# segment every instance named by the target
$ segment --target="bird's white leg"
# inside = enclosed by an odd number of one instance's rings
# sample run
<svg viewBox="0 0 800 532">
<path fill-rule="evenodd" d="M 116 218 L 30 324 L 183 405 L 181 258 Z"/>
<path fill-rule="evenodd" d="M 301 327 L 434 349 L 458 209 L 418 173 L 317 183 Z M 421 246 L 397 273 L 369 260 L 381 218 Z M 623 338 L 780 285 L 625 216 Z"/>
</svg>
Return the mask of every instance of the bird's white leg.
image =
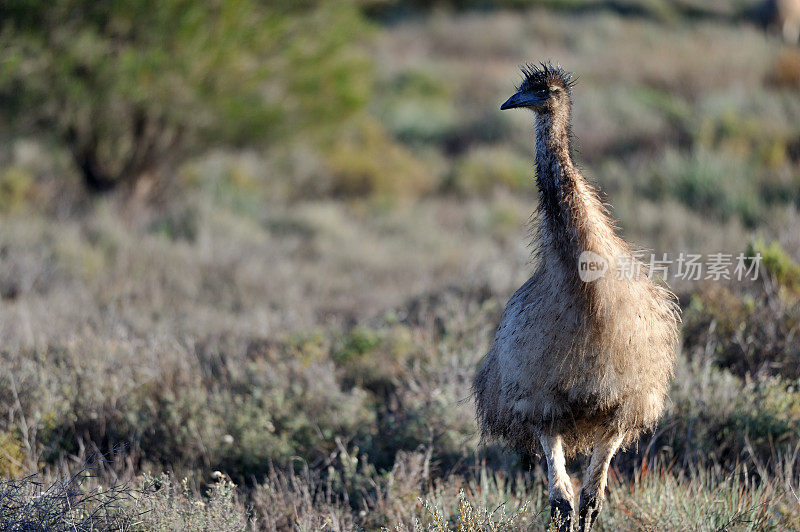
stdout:
<svg viewBox="0 0 800 532">
<path fill-rule="evenodd" d="M 608 469 L 612 458 L 621 445 L 624 436 L 615 430 L 601 430 L 597 434 L 592 456 L 586 472 L 580 496 L 579 515 L 579 532 L 587 532 L 591 529 L 599 514 L 605 495 Z"/>
<path fill-rule="evenodd" d="M 557 435 L 552 436 L 544 435 L 540 437 L 547 464 L 548 472 L 549 498 L 551 509 L 551 521 L 559 522 L 559 532 L 568 532 L 572 530 L 573 507 L 574 495 L 570 478 L 566 470 L 566 465 L 561 436 Z"/>
</svg>

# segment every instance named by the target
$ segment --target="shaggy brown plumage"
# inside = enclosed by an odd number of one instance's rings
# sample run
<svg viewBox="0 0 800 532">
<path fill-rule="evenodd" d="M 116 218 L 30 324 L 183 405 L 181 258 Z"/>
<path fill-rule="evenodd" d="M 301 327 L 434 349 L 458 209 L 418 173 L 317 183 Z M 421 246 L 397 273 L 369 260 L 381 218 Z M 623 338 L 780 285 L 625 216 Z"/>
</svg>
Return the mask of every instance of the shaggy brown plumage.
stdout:
<svg viewBox="0 0 800 532">
<path fill-rule="evenodd" d="M 560 68 L 545 65 L 523 68 L 524 79 L 517 92 L 501 108 L 528 107 L 536 112 L 536 164 L 539 195 L 538 226 L 534 239 L 536 266 L 533 276 L 510 298 L 492 344 L 474 380 L 477 415 L 484 436 L 500 438 L 520 451 L 533 451 L 540 441 L 548 461 L 554 512 L 571 521 L 571 490 L 563 466 L 564 456 L 595 450 L 581 501 L 581 527 L 590 528 L 602 500 L 608 462 L 620 445 L 635 441 L 643 429 L 654 425 L 663 408 L 674 364 L 677 339 L 678 308 L 671 293 L 647 279 L 645 266 L 632 256 L 631 247 L 615 233 L 613 224 L 595 189 L 582 177 L 572 161 L 570 123 L 572 78 Z M 607 274 L 591 283 L 579 278 L 579 256 L 588 250 L 608 262 Z M 631 279 L 617 274 L 621 260 L 628 260 L 641 274 Z"/>
</svg>

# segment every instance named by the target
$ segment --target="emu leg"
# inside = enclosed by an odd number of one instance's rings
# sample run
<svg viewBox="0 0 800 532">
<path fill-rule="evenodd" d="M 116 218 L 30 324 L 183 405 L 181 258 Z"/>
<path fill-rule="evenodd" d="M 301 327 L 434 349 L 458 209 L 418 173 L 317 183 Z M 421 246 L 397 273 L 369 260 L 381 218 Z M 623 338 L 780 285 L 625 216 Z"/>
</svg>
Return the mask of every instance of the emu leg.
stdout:
<svg viewBox="0 0 800 532">
<path fill-rule="evenodd" d="M 540 440 L 544 451 L 548 470 L 549 500 L 551 507 L 551 525 L 555 522 L 559 532 L 573 532 L 573 507 L 574 495 L 570 478 L 566 471 L 566 466 L 561 437 L 556 435 L 554 436 L 541 436 Z"/>
<path fill-rule="evenodd" d="M 578 528 L 579 532 L 589 532 L 596 521 L 600 511 L 605 494 L 609 464 L 622 442 L 624 436 L 614 431 L 604 431 L 597 434 L 590 463 L 586 471 L 585 479 L 581 491 L 579 509 L 579 523 Z"/>
</svg>

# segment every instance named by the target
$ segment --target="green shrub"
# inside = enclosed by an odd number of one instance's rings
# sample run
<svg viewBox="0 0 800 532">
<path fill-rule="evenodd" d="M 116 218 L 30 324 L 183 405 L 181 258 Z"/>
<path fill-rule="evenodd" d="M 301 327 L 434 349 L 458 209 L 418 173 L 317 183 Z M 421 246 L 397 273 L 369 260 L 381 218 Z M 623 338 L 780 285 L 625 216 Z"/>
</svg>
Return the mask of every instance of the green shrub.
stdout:
<svg viewBox="0 0 800 532">
<path fill-rule="evenodd" d="M 738 438 L 742 448 L 748 447 L 759 454 L 760 459 L 765 460 L 775 448 L 787 449 L 800 440 L 800 380 L 789 381 L 776 377 L 746 384 L 745 391 L 738 398 L 734 413 L 731 418 L 732 423 L 722 432 L 723 438 L 728 431 L 728 437 Z"/>
<path fill-rule="evenodd" d="M 25 471 L 25 466 L 27 459 L 27 454 L 21 441 L 18 435 L 11 432 L 0 432 L 0 478 L 11 478 L 16 477 Z"/>
<path fill-rule="evenodd" d="M 452 88 L 443 82 L 441 76 L 422 70 L 408 70 L 401 73 L 384 88 L 388 95 L 380 110 L 382 123 L 401 141 L 414 145 L 440 144 L 446 141 L 458 124 L 459 118 Z"/>
<path fill-rule="evenodd" d="M 459 160 L 455 164 L 452 175 L 449 180 L 448 187 L 461 193 L 471 195 L 484 195 L 497 188 L 503 188 L 517 192 L 525 190 L 530 191 L 534 189 L 534 172 L 531 160 L 505 148 L 495 147 L 479 147 L 469 151 Z"/>
<path fill-rule="evenodd" d="M 726 154 L 711 153 L 702 149 L 685 154 L 669 150 L 663 159 L 652 172 L 648 191 L 656 200 L 666 192 L 688 206 L 699 211 L 712 213 L 724 220 L 737 215 L 746 225 L 753 226 L 762 218 L 764 207 L 759 193 L 751 176 L 752 168 L 746 161 L 733 158 Z"/>
<path fill-rule="evenodd" d="M 0 6 L 0 39 L 4 52 L 0 65 L 0 97 L 3 115 L 17 130 L 50 136 L 67 148 L 90 190 L 103 191 L 124 183 L 132 186 L 172 175 L 167 171 L 198 149 L 213 145 L 236 145 L 293 136 L 313 125 L 315 132 L 330 124 L 337 124 L 362 107 L 371 88 L 370 63 L 352 44 L 366 29 L 356 3 L 261 3 L 251 0 L 196 4 L 182 0 L 99 3 L 87 0 L 68 0 L 52 4 L 14 0 Z"/>
<path fill-rule="evenodd" d="M 765 273 L 773 278 L 781 288 L 786 290 L 793 294 L 797 294 L 800 289 L 800 265 L 791 258 L 781 246 L 779 242 L 774 241 L 767 245 L 760 237 L 749 244 L 746 252 L 746 256 L 755 257 L 757 254 L 761 256 L 761 264 Z"/>
<path fill-rule="evenodd" d="M 793 338 L 800 330 L 800 306 L 795 298 L 789 299 L 758 291 L 755 295 L 735 293 L 723 286 L 705 287 L 693 297 L 691 304 L 684 314 L 684 345 L 692 356 L 706 356 L 710 354 L 719 366 L 731 369 L 738 375 L 779 374 L 791 379 L 800 378 L 800 349 Z"/>
<path fill-rule="evenodd" d="M 379 123 L 369 120 L 359 122 L 352 130 L 343 132 L 338 140 L 329 149 L 327 161 L 331 177 L 331 191 L 334 195 L 349 197 L 369 196 L 390 200 L 396 198 L 414 198 L 432 191 L 436 186 L 435 177 L 426 165 L 407 149 L 390 137 Z"/>
<path fill-rule="evenodd" d="M 35 186 L 33 176 L 27 172 L 17 167 L 8 167 L 0 175 L 0 213 L 7 212 L 12 212 L 21 210 L 32 200 L 35 195 Z"/>
<path fill-rule="evenodd" d="M 160 234 L 173 241 L 184 240 L 190 242 L 195 242 L 199 234 L 200 228 L 200 212 L 196 205 L 187 205 L 172 208 L 160 215 L 150 223 L 150 230 L 155 233 Z"/>
<path fill-rule="evenodd" d="M 760 116 L 771 111 L 769 103 L 775 104 L 766 92 L 763 99 L 765 109 L 738 109 L 729 104 L 720 109 L 709 110 L 708 115 L 704 117 L 696 135 L 699 144 L 710 151 L 726 152 L 738 157 L 748 159 L 755 162 L 759 172 L 778 169 L 786 166 L 788 162 L 787 144 L 791 136 L 792 125 Z"/>
<path fill-rule="evenodd" d="M 407 375 L 412 363 L 422 357 L 418 347 L 413 342 L 410 331 L 405 327 L 399 325 L 393 328 L 377 330 L 360 327 L 354 328 L 341 338 L 332 353 L 332 358 L 341 371 L 341 378 L 345 386 L 357 385 L 382 396 L 396 388 L 399 379 Z"/>
<path fill-rule="evenodd" d="M 725 468 L 732 468 L 744 462 L 781 467 L 776 458 L 792 453 L 800 437 L 800 394 L 797 380 L 764 376 L 745 381 L 737 377 L 727 368 L 721 369 L 703 360 L 695 359 L 691 361 L 681 360 L 670 395 L 671 403 L 654 436 L 645 436 L 646 448 L 646 457 L 651 461 L 656 457 L 666 463 L 679 462 L 684 470 L 689 464 L 705 467 L 713 465 Z M 618 465 L 624 464 L 624 460 L 617 460 Z M 641 464 L 633 463 L 631 469 Z"/>
<path fill-rule="evenodd" d="M 285 468 L 298 458 L 314 463 L 324 460 L 335 448 L 337 438 L 359 445 L 373 437 L 375 429 L 374 413 L 367 392 L 354 386 L 345 391 L 337 380 L 337 372 L 329 357 L 328 347 L 312 340 L 266 346 L 254 343 L 243 352 L 225 342 L 212 339 L 197 347 L 192 364 L 165 362 L 157 379 L 143 378 L 137 383 L 126 380 L 124 390 L 115 386 L 116 376 L 79 394 L 82 380 L 91 371 L 111 371 L 97 368 L 97 356 L 122 356 L 114 346 L 83 351 L 79 345 L 31 353 L 30 358 L 38 364 L 59 364 L 73 369 L 50 378 L 37 374 L 37 382 L 26 382 L 20 393 L 27 394 L 45 378 L 48 383 L 47 404 L 30 417 L 40 426 L 37 435 L 43 460 L 52 463 L 79 452 L 78 440 L 91 441 L 103 449 L 126 445 L 143 450 L 150 464 L 184 474 L 218 468 L 238 481 L 265 476 L 271 463 Z M 167 360 L 188 354 L 168 352 L 161 355 Z"/>
</svg>

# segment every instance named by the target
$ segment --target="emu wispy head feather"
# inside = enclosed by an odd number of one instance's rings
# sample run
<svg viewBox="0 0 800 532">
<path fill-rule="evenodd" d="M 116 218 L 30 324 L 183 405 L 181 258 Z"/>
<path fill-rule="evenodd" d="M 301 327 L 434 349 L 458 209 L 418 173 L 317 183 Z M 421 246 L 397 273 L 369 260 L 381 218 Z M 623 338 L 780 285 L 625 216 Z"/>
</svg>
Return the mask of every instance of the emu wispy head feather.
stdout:
<svg viewBox="0 0 800 532">
<path fill-rule="evenodd" d="M 559 66 L 548 62 L 542 62 L 537 65 L 532 63 L 525 64 L 521 69 L 523 76 L 523 80 L 517 88 L 518 91 L 527 92 L 532 92 L 544 90 L 551 90 L 556 87 L 565 90 L 569 95 L 576 81 L 573 75 Z"/>
</svg>

